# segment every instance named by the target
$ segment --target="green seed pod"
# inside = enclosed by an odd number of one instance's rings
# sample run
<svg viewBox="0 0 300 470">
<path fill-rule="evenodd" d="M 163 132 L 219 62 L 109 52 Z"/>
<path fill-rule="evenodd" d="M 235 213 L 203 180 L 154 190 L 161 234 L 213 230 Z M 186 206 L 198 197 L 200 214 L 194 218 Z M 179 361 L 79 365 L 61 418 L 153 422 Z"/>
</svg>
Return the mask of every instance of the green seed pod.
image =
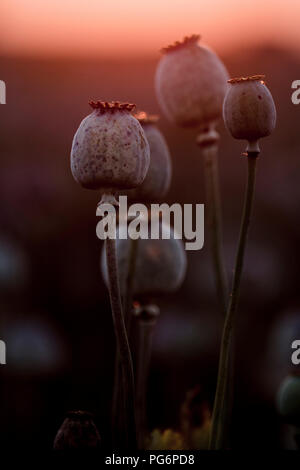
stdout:
<svg viewBox="0 0 300 470">
<path fill-rule="evenodd" d="M 271 93 L 265 84 L 263 75 L 257 75 L 255 76 L 238 78 L 232 79 L 228 81 L 229 85 L 227 91 L 224 102 L 223 111 L 224 122 L 227 128 L 234 138 L 239 139 L 246 140 L 251 143 L 255 143 L 261 138 L 265 137 L 271 134 L 275 127 L 276 121 L 276 108 Z"/>
<path fill-rule="evenodd" d="M 147 296 L 165 294 L 176 291 L 181 285 L 184 279 L 186 270 L 186 255 L 182 241 L 174 238 L 174 230 L 170 227 L 171 239 L 139 239 L 138 242 L 137 256 L 133 286 L 133 294 L 140 297 Z M 117 246 L 118 268 L 121 293 L 125 293 L 130 257 L 130 249 L 132 241 L 129 238 L 124 240 L 117 238 Z M 105 251 L 103 248 L 101 259 L 101 268 L 104 281 L 107 286 L 108 281 Z M 162 230 L 168 230 L 167 224 L 162 223 Z"/>
<path fill-rule="evenodd" d="M 99 433 L 94 423 L 92 414 L 84 411 L 73 411 L 68 413 L 62 425 L 58 431 L 54 441 L 54 450 L 63 451 L 75 449 L 81 450 L 90 449 L 95 449 L 100 448 L 101 440 Z"/>
<path fill-rule="evenodd" d="M 136 188 L 125 193 L 131 199 L 129 200 L 141 202 L 151 202 L 161 200 L 166 194 L 170 186 L 172 169 L 169 150 L 166 142 L 162 134 L 156 126 L 155 124 L 158 118 L 157 116 L 148 115 L 144 112 L 140 112 L 135 115 L 135 117 L 140 123 L 144 131 L 150 147 L 150 163 L 148 171 L 143 183 Z"/>
<path fill-rule="evenodd" d="M 228 78 L 227 70 L 216 54 L 207 47 L 198 45 L 199 35 L 184 38 L 183 42 L 178 42 L 162 50 L 164 54 L 158 65 L 155 78 L 155 85 L 158 101 L 163 112 L 170 121 L 182 127 L 206 126 L 211 122 L 218 120 L 222 114 L 222 105 L 226 90 L 226 82 Z"/>
<path fill-rule="evenodd" d="M 150 161 L 150 151 L 148 143 L 141 125 L 130 113 L 135 105 L 115 103 L 99 102 L 89 102 L 94 111 L 82 121 L 74 137 L 71 152 L 71 169 L 74 179 L 85 188 L 92 189 L 106 188 L 111 189 L 126 189 L 133 188 L 142 183 L 147 173 Z"/>
<path fill-rule="evenodd" d="M 279 390 L 277 399 L 278 409 L 280 413 L 285 419 L 289 423 L 300 427 L 300 375 L 288 375 L 282 383 Z"/>
</svg>

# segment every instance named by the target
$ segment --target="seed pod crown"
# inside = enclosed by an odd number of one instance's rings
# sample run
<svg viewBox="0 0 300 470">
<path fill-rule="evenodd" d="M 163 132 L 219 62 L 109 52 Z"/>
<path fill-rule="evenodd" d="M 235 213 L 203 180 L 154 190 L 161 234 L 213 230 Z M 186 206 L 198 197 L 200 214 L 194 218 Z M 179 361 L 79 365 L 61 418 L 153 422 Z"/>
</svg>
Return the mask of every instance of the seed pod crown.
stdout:
<svg viewBox="0 0 300 470">
<path fill-rule="evenodd" d="M 74 136 L 71 153 L 71 168 L 74 179 L 84 187 L 90 189 L 98 189 L 104 192 L 108 189 L 115 191 L 125 189 L 134 188 L 142 183 L 146 175 L 150 161 L 150 152 L 148 143 L 142 127 L 138 121 L 131 113 L 135 106 L 131 103 L 122 103 L 118 101 L 106 102 L 108 101 L 90 101 L 93 112 L 83 120 Z"/>
</svg>

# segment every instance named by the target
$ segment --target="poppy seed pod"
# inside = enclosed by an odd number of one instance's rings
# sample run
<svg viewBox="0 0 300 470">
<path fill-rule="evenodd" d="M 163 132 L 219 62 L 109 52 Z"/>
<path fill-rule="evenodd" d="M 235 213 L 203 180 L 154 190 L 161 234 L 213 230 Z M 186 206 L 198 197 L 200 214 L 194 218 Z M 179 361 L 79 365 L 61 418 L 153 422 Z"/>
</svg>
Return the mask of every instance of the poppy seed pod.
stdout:
<svg viewBox="0 0 300 470">
<path fill-rule="evenodd" d="M 143 183 L 134 189 L 130 190 L 126 193 L 131 200 L 149 202 L 162 199 L 166 194 L 170 186 L 172 169 L 169 150 L 166 142 L 162 134 L 156 126 L 155 124 L 159 117 L 146 114 L 145 112 L 141 112 L 134 115 L 142 126 L 149 144 L 150 150 L 150 163 L 148 171 Z"/>
<path fill-rule="evenodd" d="M 98 431 L 94 423 L 92 414 L 84 411 L 73 411 L 68 413 L 62 425 L 58 431 L 54 441 L 54 450 L 63 451 L 75 449 L 81 450 L 94 448 L 95 449 L 99 448 L 101 443 L 101 439 Z"/>
<path fill-rule="evenodd" d="M 126 189 L 133 188 L 142 183 L 146 175 L 150 161 L 150 152 L 148 143 L 141 125 L 130 113 L 135 105 L 116 102 L 109 103 L 99 101 L 95 102 L 91 101 L 90 104 L 94 111 L 82 121 L 74 137 L 71 152 L 71 170 L 75 180 L 85 188 L 92 189 L 106 188 L 111 189 Z"/>
<path fill-rule="evenodd" d="M 265 84 L 263 75 L 257 75 L 249 77 L 236 78 L 228 81 L 229 83 L 223 106 L 223 114 L 225 125 L 234 138 L 245 140 L 252 144 L 251 150 L 257 148 L 257 141 L 261 138 L 265 137 L 271 134 L 275 127 L 276 121 L 276 108 L 271 93 Z"/>
<path fill-rule="evenodd" d="M 164 54 L 159 63 L 156 71 L 155 84 L 157 98 L 163 112 L 170 121 L 180 126 L 186 127 L 201 126 L 217 120 L 222 114 L 222 105 L 226 90 L 226 82 L 228 78 L 227 70 L 216 54 L 206 46 L 199 46 L 198 42 L 201 37 L 194 35 L 161 50 Z"/>
<path fill-rule="evenodd" d="M 288 423 L 300 426 L 300 375 L 288 375 L 282 383 L 279 390 L 278 395 L 277 401 L 278 405 L 278 409 L 280 413 L 285 419 Z"/>
<path fill-rule="evenodd" d="M 170 239 L 139 239 L 133 286 L 133 294 L 141 297 L 146 296 L 165 294 L 176 291 L 180 286 L 184 279 L 187 265 L 186 256 L 182 240 L 174 238 L 174 230 L 162 223 L 161 230 L 166 231 L 170 228 Z M 117 248 L 118 267 L 120 288 L 123 295 L 126 291 L 126 283 L 130 259 L 130 249 L 131 241 L 129 238 L 125 239 L 119 239 L 117 235 Z M 101 269 L 104 280 L 107 286 L 108 284 L 107 266 L 106 264 L 105 251 L 102 250 Z"/>
</svg>

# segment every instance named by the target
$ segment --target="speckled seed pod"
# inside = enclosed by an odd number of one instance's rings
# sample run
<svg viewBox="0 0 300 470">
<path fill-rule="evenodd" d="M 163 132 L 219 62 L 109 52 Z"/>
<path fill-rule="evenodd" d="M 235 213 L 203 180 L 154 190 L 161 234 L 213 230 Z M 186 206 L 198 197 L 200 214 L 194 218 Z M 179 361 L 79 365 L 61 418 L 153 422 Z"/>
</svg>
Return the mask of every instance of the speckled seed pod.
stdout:
<svg viewBox="0 0 300 470">
<path fill-rule="evenodd" d="M 93 449 L 100 448 L 101 440 L 99 433 L 94 423 L 92 414 L 84 411 L 73 411 L 68 413 L 62 425 L 58 431 L 54 441 L 54 450 L 63 451 L 75 449 L 81 450 L 95 448 Z"/>
<path fill-rule="evenodd" d="M 254 142 L 261 138 L 265 137 L 271 134 L 275 127 L 276 121 L 276 108 L 271 93 L 265 84 L 263 75 L 256 75 L 256 76 L 237 78 L 229 80 L 228 89 L 224 100 L 223 113 L 224 121 L 227 128 L 234 138 L 246 140 L 250 142 Z"/>
<path fill-rule="evenodd" d="M 138 247 L 135 274 L 133 285 L 133 293 L 138 297 L 165 294 L 176 291 L 181 285 L 185 276 L 187 260 L 185 250 L 182 241 L 174 238 L 174 232 L 171 228 L 171 239 L 142 239 L 138 240 Z M 119 276 L 121 292 L 125 293 L 129 262 L 131 239 L 122 240 L 117 238 L 117 249 Z M 101 268 L 104 281 L 108 285 L 105 251 L 103 249 L 101 259 Z M 163 229 L 167 227 L 164 223 Z"/>
<path fill-rule="evenodd" d="M 148 115 L 144 112 L 135 114 L 135 118 L 139 121 L 142 126 L 149 144 L 150 150 L 150 163 L 148 171 L 143 183 L 133 190 L 130 190 L 126 193 L 130 200 L 140 202 L 149 202 L 161 200 L 166 194 L 170 186 L 172 169 L 169 150 L 166 142 L 162 134 L 156 126 L 155 123 L 159 120 L 157 116 Z"/>
<path fill-rule="evenodd" d="M 150 161 L 150 151 L 148 143 L 141 125 L 130 113 L 135 105 L 115 103 L 99 102 L 89 102 L 94 111 L 82 121 L 74 137 L 71 152 L 71 170 L 76 181 L 86 188 L 91 189 L 107 188 L 112 190 L 133 188 L 142 183 L 146 175 Z"/>
<path fill-rule="evenodd" d="M 300 375 L 289 375 L 282 383 L 279 390 L 278 397 L 278 409 L 280 413 L 285 419 L 288 423 L 300 426 Z"/>
<path fill-rule="evenodd" d="M 228 76 L 227 70 L 216 54 L 206 46 L 198 44 L 200 36 L 194 35 L 187 38 L 163 49 L 164 54 L 158 65 L 155 78 L 155 85 L 158 101 L 163 112 L 170 121 L 180 126 L 188 127 L 197 126 L 206 126 L 209 122 L 214 121 L 221 117 L 223 100 L 225 95 Z"/>
</svg>

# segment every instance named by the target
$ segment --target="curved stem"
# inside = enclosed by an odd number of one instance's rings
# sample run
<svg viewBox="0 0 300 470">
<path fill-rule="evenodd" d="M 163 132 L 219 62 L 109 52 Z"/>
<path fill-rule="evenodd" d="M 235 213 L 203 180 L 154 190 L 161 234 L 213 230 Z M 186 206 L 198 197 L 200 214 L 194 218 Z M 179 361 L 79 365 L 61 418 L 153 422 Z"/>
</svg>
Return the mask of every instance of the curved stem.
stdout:
<svg viewBox="0 0 300 470">
<path fill-rule="evenodd" d="M 122 372 L 121 368 L 119 355 L 117 349 L 116 351 L 114 365 L 113 393 L 112 400 L 112 417 L 111 419 L 112 437 L 113 446 L 118 447 L 120 438 L 120 434 L 122 434 L 122 424 L 123 420 L 122 415 L 124 412 L 121 400 L 120 393 L 120 382 Z"/>
<path fill-rule="evenodd" d="M 133 286 L 136 264 L 139 239 L 130 239 L 129 240 L 130 245 L 129 252 L 129 262 L 126 283 L 126 289 L 123 301 L 123 308 L 125 313 L 124 318 L 128 339 L 130 338 L 132 305 L 133 297 Z M 116 353 L 114 371 L 114 382 L 112 406 L 112 421 L 113 441 L 117 444 L 119 431 L 122 426 L 123 416 L 124 412 L 123 405 L 120 394 L 121 370 L 121 365 L 118 350 Z"/>
<path fill-rule="evenodd" d="M 233 285 L 223 331 L 217 385 L 213 414 L 212 427 L 210 439 L 210 449 L 220 449 L 224 440 L 226 435 L 228 422 L 226 409 L 231 400 L 227 391 L 232 389 L 228 385 L 232 356 L 232 345 L 234 329 L 234 323 L 238 300 L 239 296 L 240 286 L 243 268 L 244 256 L 253 202 L 255 186 L 256 162 L 257 152 L 248 153 L 248 161 L 248 178 L 240 232 L 234 272 Z"/>
<path fill-rule="evenodd" d="M 136 412 L 137 419 L 138 441 L 139 449 L 143 449 L 145 444 L 146 430 L 147 426 L 146 399 L 147 382 L 149 371 L 149 367 L 151 354 L 153 330 L 156 322 L 155 320 L 151 320 L 145 321 L 142 319 L 139 320 L 139 331 L 138 354 L 137 379 Z"/>
<path fill-rule="evenodd" d="M 208 211 L 208 221 L 210 232 L 210 242 L 213 262 L 217 296 L 220 308 L 225 317 L 228 298 L 227 278 L 224 263 L 222 245 L 222 233 L 221 210 L 219 186 L 218 165 L 218 147 L 216 143 L 202 147 L 202 152 L 204 157 L 205 175 L 206 195 Z"/>
<path fill-rule="evenodd" d="M 117 354 L 119 355 L 122 371 L 122 387 L 125 409 L 125 427 L 124 432 L 127 439 L 127 445 L 131 448 L 136 448 L 135 406 L 135 400 L 134 379 L 132 359 L 122 309 L 121 299 L 118 275 L 117 266 L 116 247 L 116 243 L 115 239 L 106 238 L 106 254 L 108 273 L 110 299 L 113 319 L 117 344 Z"/>
<path fill-rule="evenodd" d="M 131 323 L 132 315 L 133 291 L 134 285 L 134 280 L 138 251 L 139 239 L 131 239 L 130 237 L 130 242 L 129 263 L 127 276 L 126 283 L 126 290 L 124 302 L 125 317 L 125 321 L 128 334 L 130 336 Z"/>
</svg>

